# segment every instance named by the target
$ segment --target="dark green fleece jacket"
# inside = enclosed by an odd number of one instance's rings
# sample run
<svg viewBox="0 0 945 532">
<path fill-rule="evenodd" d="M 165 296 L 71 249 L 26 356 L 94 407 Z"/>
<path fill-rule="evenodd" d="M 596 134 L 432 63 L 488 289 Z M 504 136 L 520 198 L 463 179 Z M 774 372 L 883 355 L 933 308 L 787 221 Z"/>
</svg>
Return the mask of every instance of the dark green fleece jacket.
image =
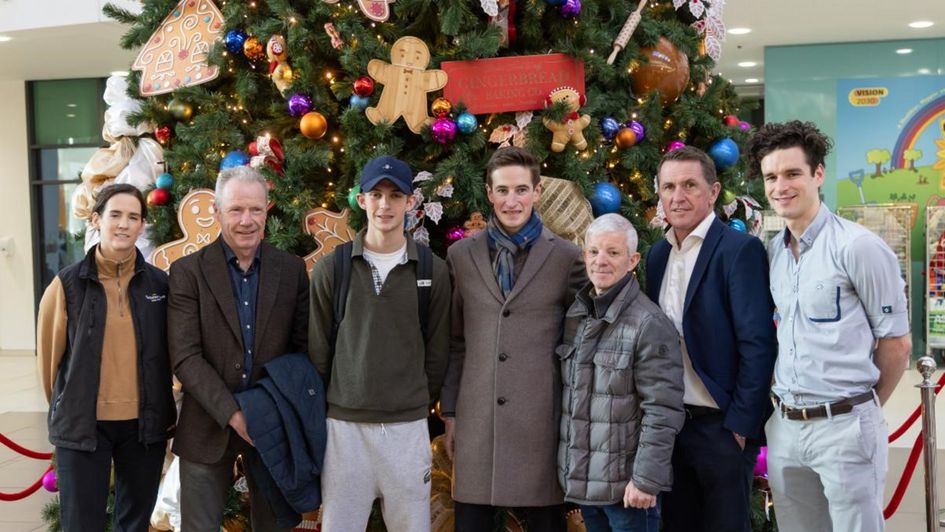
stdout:
<svg viewBox="0 0 945 532">
<path fill-rule="evenodd" d="M 427 418 L 429 405 L 437 398 L 445 375 L 448 358 L 449 328 L 450 280 L 445 261 L 434 255 L 427 336 L 423 338 L 419 317 L 416 275 L 417 245 L 408 234 L 407 249 L 408 261 L 391 270 L 379 294 L 375 294 L 370 264 L 363 257 L 364 230 L 356 236 L 353 244 L 351 277 L 344 319 L 340 323 L 334 348 L 329 344 L 333 320 L 334 276 L 334 252 L 317 261 L 311 275 L 309 333 L 309 352 L 327 385 L 328 417 L 349 421 L 374 423 L 412 421 Z"/>
</svg>

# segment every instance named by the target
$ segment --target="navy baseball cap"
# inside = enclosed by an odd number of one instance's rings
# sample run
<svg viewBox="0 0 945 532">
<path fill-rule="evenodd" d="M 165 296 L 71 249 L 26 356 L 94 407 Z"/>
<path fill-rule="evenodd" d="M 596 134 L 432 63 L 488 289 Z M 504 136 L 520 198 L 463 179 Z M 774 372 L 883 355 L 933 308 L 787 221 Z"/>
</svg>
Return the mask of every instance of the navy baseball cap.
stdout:
<svg viewBox="0 0 945 532">
<path fill-rule="evenodd" d="M 406 163 L 389 155 L 385 155 L 370 160 L 362 170 L 360 181 L 361 191 L 367 192 L 375 188 L 381 181 L 386 179 L 404 193 L 409 195 L 413 193 L 413 173 Z"/>
</svg>

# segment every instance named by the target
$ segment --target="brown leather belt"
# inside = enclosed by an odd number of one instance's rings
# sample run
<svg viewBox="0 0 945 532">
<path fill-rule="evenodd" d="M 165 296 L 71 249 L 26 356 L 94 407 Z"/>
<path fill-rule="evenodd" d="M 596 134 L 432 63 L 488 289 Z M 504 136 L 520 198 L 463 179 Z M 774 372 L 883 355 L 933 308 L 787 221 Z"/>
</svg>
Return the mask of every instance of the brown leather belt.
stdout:
<svg viewBox="0 0 945 532">
<path fill-rule="evenodd" d="M 803 421 L 845 414 L 851 412 L 854 406 L 873 400 L 874 396 L 872 391 L 871 391 L 849 398 L 844 399 L 831 403 L 808 407 L 794 407 L 786 406 L 776 395 L 774 398 L 779 409 L 784 417 L 790 420 L 801 420 Z"/>
</svg>

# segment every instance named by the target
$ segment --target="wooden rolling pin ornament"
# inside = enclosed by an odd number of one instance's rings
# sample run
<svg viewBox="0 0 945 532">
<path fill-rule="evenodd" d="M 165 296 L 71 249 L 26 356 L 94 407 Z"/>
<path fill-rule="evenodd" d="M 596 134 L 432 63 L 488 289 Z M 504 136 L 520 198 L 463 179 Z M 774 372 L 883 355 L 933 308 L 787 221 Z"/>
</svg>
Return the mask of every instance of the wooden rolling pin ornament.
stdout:
<svg viewBox="0 0 945 532">
<path fill-rule="evenodd" d="M 613 49 L 607 61 L 608 64 L 612 65 L 618 53 L 625 48 L 642 17 L 641 13 L 648 0 L 641 0 L 637 8 L 628 18 L 615 40 Z"/>
</svg>

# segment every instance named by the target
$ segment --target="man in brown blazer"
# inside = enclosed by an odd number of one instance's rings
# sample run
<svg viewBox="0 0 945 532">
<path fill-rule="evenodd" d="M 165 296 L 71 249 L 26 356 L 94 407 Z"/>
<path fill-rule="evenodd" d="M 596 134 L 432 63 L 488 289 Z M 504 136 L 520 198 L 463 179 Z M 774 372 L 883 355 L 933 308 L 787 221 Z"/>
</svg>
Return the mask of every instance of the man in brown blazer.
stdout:
<svg viewBox="0 0 945 532">
<path fill-rule="evenodd" d="M 498 150 L 487 164 L 486 190 L 494 211 L 485 231 L 450 246 L 447 261 L 453 281 L 450 359 L 441 399 L 441 410 L 446 427 L 447 449 L 454 461 L 455 531 L 476 532 L 494 529 L 493 518 L 496 507 L 523 507 L 529 532 L 564 532 L 563 494 L 557 480 L 556 461 L 561 384 L 555 349 L 560 342 L 565 313 L 586 278 L 579 248 L 544 228 L 533 207 L 541 192 L 538 160 L 523 148 L 511 147 Z"/>
<path fill-rule="evenodd" d="M 306 351 L 309 286 L 303 260 L 262 242 L 268 201 L 266 179 L 247 166 L 223 170 L 216 183 L 215 215 L 223 227 L 220 239 L 203 249 L 178 260 L 171 266 L 168 308 L 169 350 L 174 372 L 182 383 L 184 395 L 173 451 L 180 457 L 182 531 L 195 532 L 219 532 L 228 487 L 232 485 L 234 460 L 242 454 L 244 461 L 254 459 L 256 454 L 234 395 L 258 378 L 264 363 L 283 354 Z M 264 496 L 246 467 L 251 503 L 252 530 L 264 531 L 281 530 Z"/>
</svg>

